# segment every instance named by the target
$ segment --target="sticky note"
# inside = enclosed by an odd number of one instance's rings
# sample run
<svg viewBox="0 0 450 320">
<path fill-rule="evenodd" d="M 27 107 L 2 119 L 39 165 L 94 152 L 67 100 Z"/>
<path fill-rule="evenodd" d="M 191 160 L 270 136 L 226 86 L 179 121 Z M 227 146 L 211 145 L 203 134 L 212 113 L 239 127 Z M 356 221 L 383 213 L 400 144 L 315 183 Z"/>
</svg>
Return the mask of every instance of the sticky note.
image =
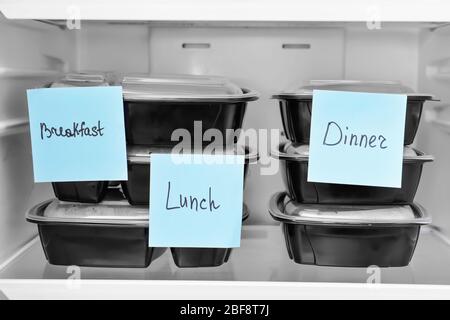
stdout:
<svg viewBox="0 0 450 320">
<path fill-rule="evenodd" d="M 27 91 L 34 174 L 35 182 L 93 181 L 108 180 L 127 180 L 127 164 L 122 91 L 122 87 L 86 87 L 82 88 L 63 88 L 35 89 Z"/>
<path fill-rule="evenodd" d="M 194 154 L 189 156 L 177 154 L 151 154 L 149 222 L 149 246 L 153 247 L 224 248 L 240 247 L 241 230 L 243 213 L 243 175 L 244 157 L 240 155 L 218 155 Z"/>
<path fill-rule="evenodd" d="M 308 181 L 316 182 L 372 186 L 400 188 L 402 179 L 403 151 L 407 96 L 399 94 L 389 94 L 345 92 L 317 90 L 313 92 L 313 97 L 308 174 Z"/>
</svg>

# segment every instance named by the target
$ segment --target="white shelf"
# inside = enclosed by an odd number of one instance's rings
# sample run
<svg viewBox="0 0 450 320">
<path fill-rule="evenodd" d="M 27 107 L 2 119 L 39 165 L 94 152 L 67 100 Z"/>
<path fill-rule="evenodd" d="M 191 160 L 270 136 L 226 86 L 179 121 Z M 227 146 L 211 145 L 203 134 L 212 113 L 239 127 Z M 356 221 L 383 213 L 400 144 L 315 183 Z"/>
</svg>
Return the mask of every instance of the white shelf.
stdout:
<svg viewBox="0 0 450 320">
<path fill-rule="evenodd" d="M 7 298 L 116 298 L 164 298 L 196 299 L 213 298 L 228 299 L 251 298 L 255 299 L 324 298 L 441 298 L 450 297 L 450 245 L 435 230 L 423 228 L 413 259 L 408 267 L 381 269 L 381 284 L 365 284 L 369 276 L 365 268 L 344 268 L 322 267 L 295 264 L 288 257 L 280 226 L 244 226 L 241 247 L 233 251 L 228 263 L 216 268 L 181 269 L 176 267 L 169 251 L 155 261 L 147 269 L 81 268 L 80 272 L 81 280 L 67 280 L 70 276 L 66 267 L 49 265 L 46 260 L 39 239 L 33 240 L 21 253 L 14 256 L 0 270 L 0 289 Z"/>
<path fill-rule="evenodd" d="M 71 8 L 78 7 L 82 20 L 116 20 L 145 21 L 350 21 L 395 21 L 402 22 L 411 21 L 420 22 L 435 21 L 439 22 L 450 21 L 450 4 L 448 0 L 435 0 L 431 5 L 429 0 L 380 0 L 376 1 L 372 0 L 276 0 L 163 0 L 108 0 L 0 0 L 0 11 L 9 19 L 20 19 L 65 20 L 71 18 Z"/>
<path fill-rule="evenodd" d="M 249 282 L 197 281 L 161 281 L 107 280 L 0 280 L 0 300 L 65 300 L 69 299 L 90 300 L 104 299 L 109 300 L 123 299 L 136 300 L 215 300 L 288 300 L 292 299 L 299 300 L 343 299 L 357 300 L 416 299 L 444 300 L 450 298 L 450 286 L 422 285 L 397 285 L 314 283 Z"/>
</svg>

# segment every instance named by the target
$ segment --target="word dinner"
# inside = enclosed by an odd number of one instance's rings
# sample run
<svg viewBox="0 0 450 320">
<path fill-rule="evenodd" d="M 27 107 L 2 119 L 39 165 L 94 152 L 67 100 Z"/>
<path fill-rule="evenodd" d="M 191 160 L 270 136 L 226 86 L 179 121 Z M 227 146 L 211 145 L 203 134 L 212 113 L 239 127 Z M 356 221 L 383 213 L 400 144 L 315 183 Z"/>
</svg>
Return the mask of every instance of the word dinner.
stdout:
<svg viewBox="0 0 450 320">
<path fill-rule="evenodd" d="M 323 145 L 328 146 L 336 146 L 340 144 L 356 147 L 367 148 L 367 147 L 384 149 L 388 148 L 387 144 L 387 139 L 383 135 L 379 135 L 371 134 L 373 135 L 362 134 L 348 133 L 349 128 L 345 126 L 345 133 L 339 124 L 333 121 L 328 123 L 323 140 Z"/>
</svg>

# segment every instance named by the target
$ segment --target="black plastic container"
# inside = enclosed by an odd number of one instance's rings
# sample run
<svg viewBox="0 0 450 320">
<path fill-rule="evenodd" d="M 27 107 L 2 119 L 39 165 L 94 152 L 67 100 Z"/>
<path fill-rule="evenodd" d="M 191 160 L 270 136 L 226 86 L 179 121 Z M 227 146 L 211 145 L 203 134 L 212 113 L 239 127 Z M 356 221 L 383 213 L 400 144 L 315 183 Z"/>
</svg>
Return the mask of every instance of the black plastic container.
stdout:
<svg viewBox="0 0 450 320">
<path fill-rule="evenodd" d="M 166 248 L 148 248 L 148 208 L 131 207 L 125 200 L 105 201 L 96 205 L 65 203 L 55 200 L 49 200 L 34 207 L 27 213 L 27 221 L 37 224 L 42 245 L 48 262 L 55 265 L 73 265 L 91 267 L 132 268 L 145 268 L 154 260 L 163 254 Z"/>
<path fill-rule="evenodd" d="M 108 181 L 88 181 L 86 182 L 64 182 L 52 183 L 53 190 L 55 195 L 59 200 L 64 201 L 74 202 L 93 203 L 97 203 L 102 201 L 104 197 L 108 187 Z"/>
<path fill-rule="evenodd" d="M 89 203 L 97 203 L 102 201 L 105 195 L 108 185 L 108 181 L 85 181 L 83 182 L 56 182 L 52 183 L 55 196 L 62 201 Z M 61 80 L 50 85 L 50 88 L 79 87 L 86 87 L 109 86 L 111 81 L 112 76 L 105 74 L 81 73 L 72 73 L 64 76 Z"/>
<path fill-rule="evenodd" d="M 290 258 L 297 263 L 323 266 L 346 267 L 367 267 L 373 265 L 381 267 L 400 267 L 407 266 L 412 259 L 419 236 L 421 225 L 431 224 L 431 220 L 423 208 L 418 205 L 388 206 L 339 206 L 305 205 L 294 202 L 284 193 L 276 193 L 270 201 L 270 213 L 274 219 L 281 222 L 288 252 Z"/>
<path fill-rule="evenodd" d="M 210 267 L 217 267 L 222 265 L 228 261 L 231 254 L 232 250 L 231 248 L 171 248 L 171 252 L 175 263 L 179 268 L 187 268 Z"/>
<path fill-rule="evenodd" d="M 433 96 L 426 94 L 416 94 L 410 89 L 393 82 L 370 82 L 348 81 L 312 81 L 311 85 L 305 86 L 297 90 L 289 90 L 273 96 L 275 98 L 279 100 L 282 121 L 286 137 L 293 142 L 303 144 L 309 144 L 310 136 L 313 90 L 318 89 L 322 90 L 345 91 L 367 92 L 378 93 L 395 93 L 404 94 L 408 95 L 407 104 L 404 140 L 404 145 L 409 145 L 413 143 L 419 125 L 424 103 L 429 100 L 433 100 Z"/>
<path fill-rule="evenodd" d="M 170 148 L 166 148 L 134 146 L 128 146 L 128 181 L 122 182 L 122 188 L 126 197 L 131 205 L 149 205 L 150 189 L 149 185 L 150 177 L 151 156 L 150 158 L 151 152 L 168 153 L 172 152 Z M 244 178 L 247 174 L 249 163 L 255 163 L 258 159 L 258 154 L 254 153 L 248 148 L 236 146 L 232 152 L 245 155 L 244 174 Z"/>
<path fill-rule="evenodd" d="M 172 133 L 178 129 L 186 129 L 192 138 L 198 133 L 202 134 L 209 129 L 218 129 L 223 135 L 225 145 L 227 134 L 226 129 L 236 130 L 241 128 L 248 102 L 258 99 L 257 94 L 246 89 L 241 89 L 224 78 L 200 76 L 166 76 L 162 77 L 127 77 L 123 79 L 126 135 L 128 144 L 133 145 L 158 146 L 172 146 L 180 142 L 172 140 Z M 201 126 L 197 133 L 194 129 L 195 121 L 201 121 Z"/>
<path fill-rule="evenodd" d="M 290 196 L 296 201 L 301 203 L 316 204 L 399 204 L 412 203 L 419 185 L 423 166 L 425 162 L 433 161 L 433 157 L 425 155 L 417 150 L 407 147 L 405 147 L 403 162 L 402 180 L 402 184 L 401 188 L 395 188 L 339 184 L 307 182 L 309 154 L 309 146 L 305 145 L 296 145 L 288 142 L 280 145 L 279 150 L 272 152 L 273 156 L 280 159 L 283 179 Z"/>
<path fill-rule="evenodd" d="M 172 257 L 177 267 L 182 268 L 214 267 L 217 267 L 222 265 L 228 261 L 232 252 L 232 248 L 171 248 Z M 247 206 L 244 203 L 243 212 L 243 222 L 247 219 L 249 215 Z"/>
</svg>

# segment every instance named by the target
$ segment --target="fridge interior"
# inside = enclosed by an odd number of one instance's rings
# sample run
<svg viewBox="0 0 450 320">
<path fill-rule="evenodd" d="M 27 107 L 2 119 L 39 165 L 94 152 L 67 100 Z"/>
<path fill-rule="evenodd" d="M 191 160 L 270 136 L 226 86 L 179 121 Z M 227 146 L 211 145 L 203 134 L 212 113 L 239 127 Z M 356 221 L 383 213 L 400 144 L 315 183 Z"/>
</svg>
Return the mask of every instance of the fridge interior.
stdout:
<svg viewBox="0 0 450 320">
<path fill-rule="evenodd" d="M 381 30 L 369 30 L 365 23 L 213 23 L 94 21 L 82 21 L 81 30 L 68 30 L 61 21 L 8 20 L 0 18 L 0 41 L 4 44 L 0 49 L 0 131 L 2 163 L 0 167 L 3 184 L 0 196 L 0 278 L 11 278 L 67 278 L 66 268 L 47 265 L 37 235 L 35 226 L 25 221 L 25 212 L 33 205 L 53 197 L 50 185 L 33 183 L 32 163 L 25 90 L 47 84 L 65 72 L 90 70 L 113 71 L 119 74 L 138 73 L 222 75 L 260 93 L 260 99 L 248 106 L 243 128 L 282 129 L 278 104 L 271 95 L 292 85 L 315 79 L 390 80 L 399 81 L 419 92 L 434 94 L 440 101 L 426 103 L 415 145 L 421 150 L 435 156 L 435 162 L 425 167 L 416 199 L 432 214 L 433 226 L 423 230 L 417 252 L 410 267 L 384 270 L 382 282 L 393 283 L 450 284 L 446 270 L 450 265 L 450 218 L 449 211 L 450 152 L 448 147 L 450 128 L 450 92 L 447 88 L 450 82 L 450 26 L 437 23 L 383 23 Z M 93 279 L 216 280 L 300 281 L 329 282 L 366 282 L 367 269 L 329 268 L 297 265 L 289 260 L 279 226 L 267 213 L 270 195 L 284 188 L 279 174 L 268 176 L 259 175 L 259 165 L 251 165 L 244 199 L 251 213 L 243 232 L 243 246 L 235 252 L 231 263 L 215 269 L 177 270 L 167 255 L 146 270 L 85 269 L 85 277 Z M 254 273 L 255 258 L 262 267 Z M 268 160 L 268 154 L 261 153 L 261 163 Z"/>
</svg>

